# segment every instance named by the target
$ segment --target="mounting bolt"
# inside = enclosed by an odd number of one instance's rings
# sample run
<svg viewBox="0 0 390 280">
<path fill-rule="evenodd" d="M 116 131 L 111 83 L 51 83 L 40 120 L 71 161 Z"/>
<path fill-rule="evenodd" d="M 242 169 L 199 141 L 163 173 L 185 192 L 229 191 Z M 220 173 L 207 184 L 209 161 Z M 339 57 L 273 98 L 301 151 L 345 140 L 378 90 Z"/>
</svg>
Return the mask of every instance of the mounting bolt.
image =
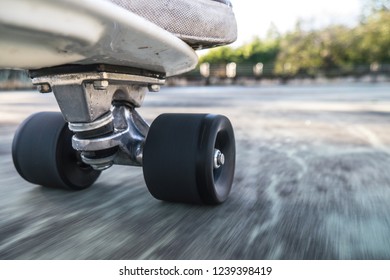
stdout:
<svg viewBox="0 0 390 280">
<path fill-rule="evenodd" d="M 225 163 L 225 157 L 224 155 L 220 150 L 216 149 L 214 151 L 214 168 L 217 169 L 224 165 Z"/>
<path fill-rule="evenodd" d="M 105 80 L 96 80 L 98 81 L 94 81 L 93 85 L 96 91 L 97 90 L 106 90 L 109 85 L 109 81 Z"/>
<path fill-rule="evenodd" d="M 38 89 L 40 93 L 50 93 L 52 91 L 51 86 L 47 83 L 43 84 L 41 84 L 37 86 Z"/>
<path fill-rule="evenodd" d="M 150 92 L 159 92 L 160 90 L 160 85 L 154 84 L 153 85 L 149 85 L 148 88 Z"/>
</svg>

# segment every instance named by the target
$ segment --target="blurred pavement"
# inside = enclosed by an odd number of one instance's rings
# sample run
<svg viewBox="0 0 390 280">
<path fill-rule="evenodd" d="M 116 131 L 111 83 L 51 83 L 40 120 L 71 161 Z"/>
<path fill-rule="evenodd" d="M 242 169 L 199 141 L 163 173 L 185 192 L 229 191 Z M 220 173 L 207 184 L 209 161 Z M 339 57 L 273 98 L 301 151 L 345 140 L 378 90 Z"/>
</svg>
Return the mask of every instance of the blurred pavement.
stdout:
<svg viewBox="0 0 390 280">
<path fill-rule="evenodd" d="M 10 153 L 13 134 L 18 123 L 35 111 L 58 110 L 52 94 L 44 95 L 31 92 L 0 92 L 0 259 L 390 259 L 390 85 L 364 85 L 354 84 L 343 86 L 302 86 L 175 88 L 165 88 L 159 93 L 150 93 L 139 113 L 150 122 L 158 115 L 165 112 L 207 112 L 228 115 L 235 129 L 237 152 L 236 174 L 232 193 L 227 202 L 217 207 L 207 207 L 166 203 L 155 200 L 147 191 L 140 168 L 118 166 L 104 172 L 95 185 L 88 190 L 74 193 L 34 186 L 22 180 L 17 174 L 13 166 Z"/>
</svg>

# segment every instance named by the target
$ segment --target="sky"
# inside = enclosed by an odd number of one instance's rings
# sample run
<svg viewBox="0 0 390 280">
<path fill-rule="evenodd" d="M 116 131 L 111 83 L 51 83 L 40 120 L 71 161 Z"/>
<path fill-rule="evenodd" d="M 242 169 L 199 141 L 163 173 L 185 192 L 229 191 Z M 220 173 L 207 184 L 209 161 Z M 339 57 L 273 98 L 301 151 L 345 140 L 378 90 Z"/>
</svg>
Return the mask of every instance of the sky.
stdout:
<svg viewBox="0 0 390 280">
<path fill-rule="evenodd" d="M 282 34 L 283 33 L 293 29 L 298 19 L 304 20 L 304 27 L 309 26 L 320 27 L 335 23 L 341 23 L 351 25 L 356 24 L 362 11 L 362 0 L 267 0 L 231 0 L 238 24 L 238 40 L 234 45 L 238 46 L 246 42 L 250 42 L 253 37 L 258 36 L 264 39 L 272 22 Z"/>
</svg>

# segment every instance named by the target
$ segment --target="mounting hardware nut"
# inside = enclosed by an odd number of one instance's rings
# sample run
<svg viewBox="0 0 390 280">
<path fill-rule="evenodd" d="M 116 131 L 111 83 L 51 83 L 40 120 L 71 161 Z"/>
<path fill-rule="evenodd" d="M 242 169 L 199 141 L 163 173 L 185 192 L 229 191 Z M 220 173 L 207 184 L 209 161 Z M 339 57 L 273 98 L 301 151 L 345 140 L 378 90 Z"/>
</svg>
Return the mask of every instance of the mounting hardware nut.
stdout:
<svg viewBox="0 0 390 280">
<path fill-rule="evenodd" d="M 153 84 L 151 85 L 149 85 L 148 88 L 150 92 L 159 92 L 161 87 L 159 86 L 161 85 Z"/>
<path fill-rule="evenodd" d="M 37 87 L 40 93 L 50 93 L 52 91 L 51 86 L 47 83 L 43 84 L 39 84 Z"/>
<path fill-rule="evenodd" d="M 93 87 L 94 85 L 95 90 L 105 90 L 107 89 L 109 85 L 109 81 L 105 80 L 98 80 L 93 82 Z"/>
</svg>

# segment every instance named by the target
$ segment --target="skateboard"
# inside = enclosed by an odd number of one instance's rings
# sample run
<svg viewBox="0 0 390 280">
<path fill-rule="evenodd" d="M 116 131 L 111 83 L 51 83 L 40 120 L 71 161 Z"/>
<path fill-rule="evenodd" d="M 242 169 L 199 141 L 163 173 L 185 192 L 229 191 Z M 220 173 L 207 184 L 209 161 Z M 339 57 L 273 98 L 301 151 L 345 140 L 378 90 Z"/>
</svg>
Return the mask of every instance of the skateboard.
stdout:
<svg viewBox="0 0 390 280">
<path fill-rule="evenodd" d="M 196 66 L 198 59 L 193 49 L 172 34 L 139 16 L 104 0 L 2 0 L 0 11 L 0 68 L 13 68 L 26 69 L 41 93 L 54 93 L 61 112 L 43 112 L 32 115 L 19 126 L 15 134 L 12 146 L 12 156 L 16 170 L 28 182 L 46 187 L 79 190 L 90 187 L 98 178 L 101 172 L 116 164 L 142 167 L 145 181 L 149 192 L 158 200 L 184 203 L 207 204 L 219 204 L 226 200 L 232 187 L 235 165 L 235 142 L 233 129 L 228 117 L 211 114 L 162 114 L 149 125 L 135 110 L 142 105 L 147 92 L 158 92 L 167 77 L 187 72 Z"/>
</svg>

